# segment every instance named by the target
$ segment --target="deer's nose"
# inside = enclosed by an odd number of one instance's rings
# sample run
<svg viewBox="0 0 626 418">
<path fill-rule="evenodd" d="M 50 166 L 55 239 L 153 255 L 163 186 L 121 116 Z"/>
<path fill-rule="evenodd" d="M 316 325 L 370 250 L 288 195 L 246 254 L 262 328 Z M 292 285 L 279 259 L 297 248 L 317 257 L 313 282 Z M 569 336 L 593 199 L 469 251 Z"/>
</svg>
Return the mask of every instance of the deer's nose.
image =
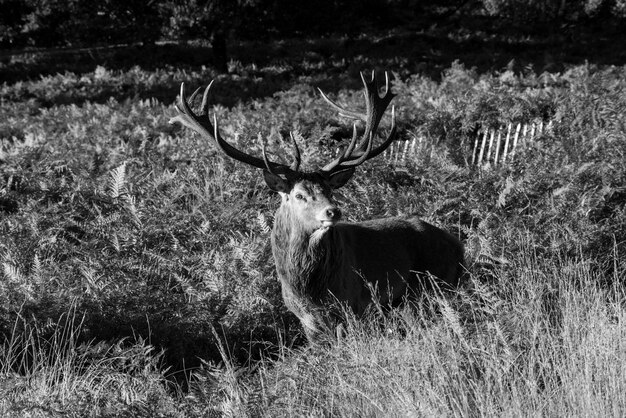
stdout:
<svg viewBox="0 0 626 418">
<path fill-rule="evenodd" d="M 331 207 L 326 209 L 326 215 L 329 220 L 335 221 L 339 221 L 341 218 L 341 211 L 340 209 L 335 207 Z"/>
</svg>

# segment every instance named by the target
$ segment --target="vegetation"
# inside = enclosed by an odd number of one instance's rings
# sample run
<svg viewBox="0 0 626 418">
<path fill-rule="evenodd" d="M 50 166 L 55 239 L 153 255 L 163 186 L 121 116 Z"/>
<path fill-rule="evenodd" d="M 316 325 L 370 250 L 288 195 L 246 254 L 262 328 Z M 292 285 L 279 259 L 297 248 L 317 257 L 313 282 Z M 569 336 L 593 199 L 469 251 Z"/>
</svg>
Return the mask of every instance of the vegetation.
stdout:
<svg viewBox="0 0 626 418">
<path fill-rule="evenodd" d="M 12 416 L 201 416 L 225 414 L 234 416 L 567 415 L 623 415 L 626 410 L 625 306 L 626 200 L 626 67 L 574 65 L 561 72 L 535 72 L 531 66 L 482 72 L 454 62 L 436 80 L 395 56 L 347 61 L 289 47 L 293 55 L 229 63 L 229 73 L 218 75 L 210 68 L 186 64 L 180 68 L 98 67 L 11 81 L 0 86 L 0 335 L 0 412 Z M 365 321 L 347 317 L 348 336 L 328 347 L 305 347 L 298 322 L 283 308 L 268 241 L 277 198 L 266 189 L 258 171 L 224 158 L 212 145 L 168 123 L 180 81 L 195 88 L 214 78 L 215 109 L 223 134 L 239 147 L 260 153 L 259 132 L 279 159 L 288 130 L 302 137 L 304 163 L 312 167 L 326 158 L 351 131 L 349 121 L 339 119 L 314 90 L 321 86 L 344 104 L 360 106 L 358 70 L 379 67 L 395 71 L 396 108 L 401 140 L 422 139 L 416 152 L 399 164 L 380 158 L 363 165 L 339 197 L 349 221 L 414 213 L 459 235 L 466 244 L 472 283 L 450 299 L 431 293 L 414 306 L 381 315 L 375 306 Z M 538 119 L 553 121 L 554 129 L 520 150 L 511 164 L 487 171 L 467 165 L 477 128 Z M 32 55 L 23 55 L 0 68 L 4 71 L 38 65 Z"/>
<path fill-rule="evenodd" d="M 321 0 L 314 2 L 295 2 L 287 0 L 108 0 L 95 4 L 87 0 L 60 1 L 56 0 L 0 0 L 0 48 L 64 47 L 81 48 L 119 44 L 142 45 L 148 47 L 159 41 L 176 41 L 192 39 L 201 39 L 210 43 L 213 51 L 205 56 L 206 64 L 211 64 L 221 72 L 226 72 L 230 56 L 229 47 L 241 40 L 275 40 L 290 37 L 349 35 L 354 38 L 365 32 L 389 30 L 408 25 L 415 32 L 427 31 L 434 26 L 443 26 L 449 31 L 453 28 L 473 26 L 473 30 L 464 36 L 478 35 L 484 31 L 498 30 L 543 38 L 564 44 L 579 41 L 582 33 L 591 33 L 596 37 L 607 37 L 607 32 L 621 38 L 626 9 L 626 4 L 621 0 L 583 0 L 572 2 L 560 0 L 483 0 L 479 1 L 459 0 L 440 0 L 428 2 L 416 0 Z"/>
</svg>

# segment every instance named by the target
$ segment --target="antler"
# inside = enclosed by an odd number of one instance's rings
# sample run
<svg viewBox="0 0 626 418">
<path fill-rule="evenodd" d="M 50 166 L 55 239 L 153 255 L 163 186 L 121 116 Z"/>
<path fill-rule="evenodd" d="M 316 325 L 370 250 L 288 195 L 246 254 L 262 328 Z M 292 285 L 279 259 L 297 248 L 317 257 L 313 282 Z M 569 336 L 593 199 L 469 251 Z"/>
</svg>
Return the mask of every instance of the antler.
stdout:
<svg viewBox="0 0 626 418">
<path fill-rule="evenodd" d="M 245 153 L 234 147 L 224 140 L 220 134 L 215 113 L 212 122 L 209 114 L 208 103 L 209 94 L 213 81 L 211 81 L 204 91 L 199 113 L 197 114 L 190 108 L 202 88 L 198 88 L 188 100 L 185 95 L 185 85 L 181 82 L 180 97 L 179 104 L 175 105 L 178 115 L 170 119 L 169 123 L 178 123 L 196 132 L 206 139 L 213 139 L 221 150 L 227 155 L 232 158 L 255 167 L 267 170 L 274 174 L 281 174 L 288 177 L 293 176 L 298 172 L 301 160 L 300 151 L 298 147 L 294 135 L 290 134 L 295 150 L 293 163 L 289 166 L 283 164 L 270 161 L 267 156 L 264 143 L 262 143 L 262 159 Z"/>
<path fill-rule="evenodd" d="M 373 149 L 373 137 L 376 132 L 381 119 L 387 107 L 395 95 L 390 90 L 388 73 L 385 71 L 385 92 L 381 98 L 378 91 L 378 81 L 375 72 L 372 70 L 372 79 L 367 82 L 363 73 L 360 74 L 364 85 L 364 93 L 366 104 L 366 109 L 364 113 L 346 109 L 340 106 L 331 100 L 318 88 L 324 100 L 342 116 L 365 122 L 366 126 L 361 141 L 357 147 L 357 131 L 356 122 L 354 123 L 352 139 L 344 153 L 319 170 L 323 172 L 331 173 L 358 166 L 367 160 L 373 158 L 383 152 L 392 143 L 396 136 L 395 115 L 395 110 L 392 105 L 392 120 L 391 131 L 383 143 Z"/>
</svg>

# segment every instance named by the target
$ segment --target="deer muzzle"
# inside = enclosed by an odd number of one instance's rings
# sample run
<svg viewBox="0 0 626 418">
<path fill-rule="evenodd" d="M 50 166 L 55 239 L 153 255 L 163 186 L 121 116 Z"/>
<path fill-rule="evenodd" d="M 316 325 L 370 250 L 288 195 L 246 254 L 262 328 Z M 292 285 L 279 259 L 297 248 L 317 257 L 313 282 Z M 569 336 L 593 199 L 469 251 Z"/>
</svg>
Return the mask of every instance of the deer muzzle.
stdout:
<svg viewBox="0 0 626 418">
<path fill-rule="evenodd" d="M 321 211 L 319 218 L 320 223 L 324 227 L 330 227 L 336 224 L 341 218 L 341 210 L 334 206 L 329 206 Z"/>
</svg>

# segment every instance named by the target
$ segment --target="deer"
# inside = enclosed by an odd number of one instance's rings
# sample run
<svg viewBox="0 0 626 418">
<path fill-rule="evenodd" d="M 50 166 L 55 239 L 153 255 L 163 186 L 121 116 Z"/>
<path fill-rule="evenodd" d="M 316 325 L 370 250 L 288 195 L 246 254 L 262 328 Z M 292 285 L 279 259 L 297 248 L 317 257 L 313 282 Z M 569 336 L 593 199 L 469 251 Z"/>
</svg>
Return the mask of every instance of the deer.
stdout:
<svg viewBox="0 0 626 418">
<path fill-rule="evenodd" d="M 202 88 L 197 89 L 189 99 L 185 94 L 185 84 L 181 83 L 177 113 L 169 123 L 179 123 L 217 145 L 218 149 L 230 158 L 262 170 L 266 185 L 281 196 L 281 203 L 275 214 L 271 238 L 272 252 L 285 306 L 299 319 L 309 341 L 314 342 L 333 332 L 339 332 L 337 302 L 360 318 L 375 300 L 382 306 L 396 306 L 408 297 L 418 295 L 433 280 L 439 288 L 454 288 L 460 285 L 464 270 L 464 247 L 455 236 L 414 216 L 376 219 L 354 223 L 342 221 L 342 212 L 332 195 L 334 191 L 342 187 L 352 178 L 358 166 L 384 152 L 396 138 L 395 107 L 391 108 L 391 129 L 386 138 L 377 146 L 373 145 L 380 122 L 393 97 L 386 71 L 384 94 L 380 94 L 378 76 L 373 72 L 369 80 L 361 73 L 365 99 L 365 111 L 347 109 L 334 102 L 319 88 L 321 96 L 339 115 L 353 120 L 352 137 L 346 148 L 327 164 L 313 171 L 301 170 L 301 155 L 295 136 L 289 133 L 293 147 L 292 163 L 287 164 L 270 160 L 263 142 L 260 157 L 242 151 L 225 140 L 220 133 L 216 116 L 210 117 L 208 102 L 212 81 L 204 91 L 199 113 L 190 109 Z M 360 121 L 365 124 L 364 132 L 359 135 L 357 125 Z"/>
</svg>

